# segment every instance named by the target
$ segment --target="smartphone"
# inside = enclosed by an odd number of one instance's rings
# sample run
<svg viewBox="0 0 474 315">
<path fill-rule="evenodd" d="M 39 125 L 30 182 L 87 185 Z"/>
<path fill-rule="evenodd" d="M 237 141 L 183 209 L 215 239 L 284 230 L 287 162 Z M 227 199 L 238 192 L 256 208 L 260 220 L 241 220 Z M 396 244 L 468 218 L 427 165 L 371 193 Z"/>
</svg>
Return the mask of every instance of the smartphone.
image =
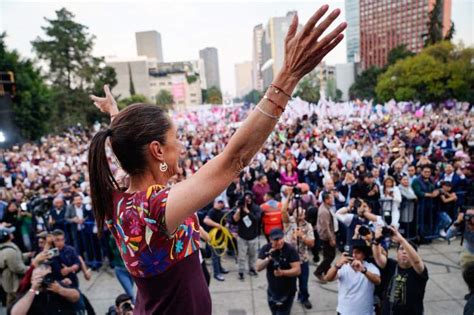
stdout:
<svg viewBox="0 0 474 315">
<path fill-rule="evenodd" d="M 59 250 L 57 248 L 53 248 L 49 250 L 48 251 L 48 256 L 50 259 L 55 257 L 59 256 Z"/>
</svg>

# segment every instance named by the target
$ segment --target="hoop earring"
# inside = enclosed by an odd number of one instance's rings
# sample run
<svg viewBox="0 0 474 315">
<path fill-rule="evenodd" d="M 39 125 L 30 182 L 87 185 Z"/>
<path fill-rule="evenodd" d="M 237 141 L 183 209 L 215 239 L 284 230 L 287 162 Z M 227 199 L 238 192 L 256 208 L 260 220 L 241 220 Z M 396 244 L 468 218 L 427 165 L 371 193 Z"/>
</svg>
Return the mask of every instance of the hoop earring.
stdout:
<svg viewBox="0 0 474 315">
<path fill-rule="evenodd" d="M 168 169 L 168 167 L 166 163 L 165 162 L 161 162 L 163 163 L 160 163 L 160 171 L 162 172 L 166 172 Z"/>
</svg>

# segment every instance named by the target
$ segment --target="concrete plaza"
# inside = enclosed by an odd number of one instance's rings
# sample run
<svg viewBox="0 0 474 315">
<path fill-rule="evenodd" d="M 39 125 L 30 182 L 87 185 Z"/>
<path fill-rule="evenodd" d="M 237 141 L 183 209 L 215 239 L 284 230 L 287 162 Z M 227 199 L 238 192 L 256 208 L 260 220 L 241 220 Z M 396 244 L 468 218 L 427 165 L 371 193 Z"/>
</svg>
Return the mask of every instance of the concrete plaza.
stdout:
<svg viewBox="0 0 474 315">
<path fill-rule="evenodd" d="M 428 282 L 424 302 L 426 315 L 457 314 L 461 314 L 465 303 L 464 296 L 467 292 L 467 288 L 462 278 L 460 268 L 458 264 L 461 247 L 458 239 L 449 245 L 445 242 L 436 241 L 429 245 L 422 245 L 419 251 L 428 268 L 430 278 Z M 237 276 L 237 266 L 233 258 L 227 257 L 223 260 L 223 265 L 230 270 L 223 283 L 212 279 L 210 288 L 213 304 L 213 314 L 220 315 L 265 315 L 270 314 L 266 300 L 266 279 L 264 270 L 258 277 L 246 276 L 245 281 L 238 281 Z M 94 307 L 97 314 L 105 314 L 109 306 L 113 304 L 115 297 L 123 291 L 111 269 L 104 269 L 99 272 L 95 272 L 93 277 L 90 281 L 80 280 L 82 290 L 87 295 Z M 305 314 L 332 315 L 336 314 L 337 298 L 337 282 L 330 283 L 322 285 L 316 282 L 312 273 L 316 267 L 311 264 L 309 286 L 311 296 L 310 300 L 313 304 L 313 309 L 305 310 L 299 303 L 295 302 L 293 307 L 292 314 Z M 212 268 L 209 259 L 208 268 L 212 273 Z M 393 248 L 390 255 L 394 254 Z"/>
</svg>

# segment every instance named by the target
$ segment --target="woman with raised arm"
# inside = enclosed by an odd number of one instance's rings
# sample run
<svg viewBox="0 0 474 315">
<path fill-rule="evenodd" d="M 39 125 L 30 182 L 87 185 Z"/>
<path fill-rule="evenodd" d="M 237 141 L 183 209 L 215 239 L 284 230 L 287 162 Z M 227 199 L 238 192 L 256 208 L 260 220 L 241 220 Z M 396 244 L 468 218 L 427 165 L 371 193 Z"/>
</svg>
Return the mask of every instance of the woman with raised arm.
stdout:
<svg viewBox="0 0 474 315">
<path fill-rule="evenodd" d="M 211 298 L 199 263 L 199 225 L 195 212 L 212 201 L 222 192 L 251 160 L 273 130 L 299 80 L 316 66 L 342 39 L 346 23 L 342 23 L 327 35 L 321 36 L 340 13 L 339 9 L 332 11 L 322 22 L 315 26 L 329 9 L 325 4 L 314 14 L 298 34 L 298 19 L 295 14 L 285 40 L 285 56 L 282 68 L 262 99 L 229 141 L 223 152 L 208 162 L 189 178 L 169 188 L 167 186 L 168 180 L 178 172 L 178 159 L 183 147 L 178 139 L 176 127 L 167 114 L 156 105 L 134 104 L 119 112 L 107 86 L 105 98 L 91 96 L 97 107 L 111 115 L 112 121 L 108 130 L 99 131 L 92 140 L 89 153 L 89 168 L 92 203 L 99 230 L 106 224 L 114 236 L 122 257 L 138 288 L 134 314 L 211 314 Z M 106 144 L 108 140 L 120 165 L 129 176 L 129 187 L 120 187 L 109 168 L 106 152 Z"/>
</svg>

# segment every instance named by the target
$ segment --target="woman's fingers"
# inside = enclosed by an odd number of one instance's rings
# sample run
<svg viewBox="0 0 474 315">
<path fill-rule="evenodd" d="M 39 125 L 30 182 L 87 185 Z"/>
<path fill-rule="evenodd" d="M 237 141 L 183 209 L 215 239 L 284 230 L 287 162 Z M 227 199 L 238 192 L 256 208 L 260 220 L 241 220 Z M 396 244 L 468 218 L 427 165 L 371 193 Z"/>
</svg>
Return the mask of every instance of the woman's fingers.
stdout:
<svg viewBox="0 0 474 315">
<path fill-rule="evenodd" d="M 311 42 L 316 42 L 317 40 L 332 23 L 340 14 L 340 9 L 336 9 L 332 11 L 330 15 L 313 30 L 311 34 Z"/>
<path fill-rule="evenodd" d="M 297 31 L 298 23 L 298 17 L 296 13 L 293 17 L 292 22 L 289 28 L 288 32 L 286 36 L 285 41 L 287 43 L 294 37 Z"/>
<path fill-rule="evenodd" d="M 323 48 L 322 49 L 318 51 L 318 58 L 322 59 L 326 55 L 335 47 L 341 42 L 344 37 L 344 35 L 343 34 L 339 34 L 335 39 Z"/>
<path fill-rule="evenodd" d="M 347 26 L 347 24 L 348 23 L 344 22 L 340 24 L 332 31 L 332 32 L 325 36 L 322 40 L 317 43 L 317 48 L 315 49 L 319 49 L 320 47 L 324 47 L 328 44 L 332 42 L 337 36 L 341 34 L 342 30 L 343 32 Z"/>
<path fill-rule="evenodd" d="M 328 5 L 324 5 L 318 9 L 308 21 L 305 25 L 302 31 L 301 36 L 302 37 L 304 37 L 310 34 L 316 24 L 323 15 L 328 11 L 329 7 Z"/>
</svg>

